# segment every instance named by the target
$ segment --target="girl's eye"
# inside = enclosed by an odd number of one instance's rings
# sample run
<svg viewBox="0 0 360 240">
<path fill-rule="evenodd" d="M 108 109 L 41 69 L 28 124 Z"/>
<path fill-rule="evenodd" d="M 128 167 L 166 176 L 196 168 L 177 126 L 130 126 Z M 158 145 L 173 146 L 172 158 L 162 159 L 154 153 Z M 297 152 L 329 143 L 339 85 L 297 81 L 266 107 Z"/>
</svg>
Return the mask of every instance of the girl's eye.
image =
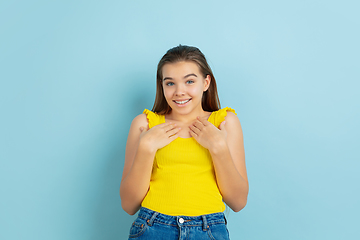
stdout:
<svg viewBox="0 0 360 240">
<path fill-rule="evenodd" d="M 195 82 L 192 80 L 188 80 L 186 83 L 191 84 Z"/>
<path fill-rule="evenodd" d="M 172 82 L 168 82 L 164 85 L 169 86 L 171 86 L 175 84 Z"/>
</svg>

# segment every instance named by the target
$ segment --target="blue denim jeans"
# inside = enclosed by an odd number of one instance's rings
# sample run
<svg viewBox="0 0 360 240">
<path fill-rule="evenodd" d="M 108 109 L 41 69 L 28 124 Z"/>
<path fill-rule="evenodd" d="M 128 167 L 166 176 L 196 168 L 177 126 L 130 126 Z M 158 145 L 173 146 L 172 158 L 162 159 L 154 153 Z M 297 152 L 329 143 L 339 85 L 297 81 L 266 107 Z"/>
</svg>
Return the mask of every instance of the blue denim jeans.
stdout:
<svg viewBox="0 0 360 240">
<path fill-rule="evenodd" d="M 210 239 L 215 240 L 229 240 L 229 234 L 226 225 L 226 220 L 223 212 L 193 217 L 191 216 L 171 216 L 159 213 L 143 207 L 140 210 L 137 218 L 132 225 L 130 231 L 129 240 L 189 240 L 206 240 Z"/>
</svg>

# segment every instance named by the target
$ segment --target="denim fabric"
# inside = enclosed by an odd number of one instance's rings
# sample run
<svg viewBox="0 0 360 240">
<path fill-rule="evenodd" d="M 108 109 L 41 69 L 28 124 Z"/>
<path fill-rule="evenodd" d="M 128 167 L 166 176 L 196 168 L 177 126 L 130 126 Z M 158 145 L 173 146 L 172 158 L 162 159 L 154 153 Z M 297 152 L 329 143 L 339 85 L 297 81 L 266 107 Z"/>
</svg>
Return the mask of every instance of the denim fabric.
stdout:
<svg viewBox="0 0 360 240">
<path fill-rule="evenodd" d="M 226 225 L 226 220 L 223 212 L 193 217 L 191 216 L 171 216 L 159 213 L 146 208 L 142 207 L 130 230 L 129 240 L 189 240 L 206 240 L 210 239 L 215 240 L 229 240 L 229 234 Z"/>
</svg>

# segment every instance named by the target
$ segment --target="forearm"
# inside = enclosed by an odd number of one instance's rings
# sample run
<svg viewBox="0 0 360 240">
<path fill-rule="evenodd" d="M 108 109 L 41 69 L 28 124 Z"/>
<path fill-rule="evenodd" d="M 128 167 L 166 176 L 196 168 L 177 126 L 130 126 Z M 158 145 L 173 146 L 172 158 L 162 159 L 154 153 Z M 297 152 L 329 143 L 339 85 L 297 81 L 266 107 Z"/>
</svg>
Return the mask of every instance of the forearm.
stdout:
<svg viewBox="0 0 360 240">
<path fill-rule="evenodd" d="M 246 205 L 248 193 L 248 183 L 241 175 L 238 171 L 233 161 L 229 150 L 226 143 L 217 146 L 210 151 L 213 161 L 218 186 L 225 202 L 228 206 L 236 212 L 240 211 Z"/>
<path fill-rule="evenodd" d="M 140 207 L 142 201 L 146 195 L 149 188 L 149 186 L 155 153 L 150 151 L 144 147 L 140 143 L 133 162 L 133 163 L 129 172 L 126 177 L 122 181 L 120 187 L 120 191 L 121 203 L 123 208 L 128 214 L 132 215 L 136 213 Z"/>
</svg>

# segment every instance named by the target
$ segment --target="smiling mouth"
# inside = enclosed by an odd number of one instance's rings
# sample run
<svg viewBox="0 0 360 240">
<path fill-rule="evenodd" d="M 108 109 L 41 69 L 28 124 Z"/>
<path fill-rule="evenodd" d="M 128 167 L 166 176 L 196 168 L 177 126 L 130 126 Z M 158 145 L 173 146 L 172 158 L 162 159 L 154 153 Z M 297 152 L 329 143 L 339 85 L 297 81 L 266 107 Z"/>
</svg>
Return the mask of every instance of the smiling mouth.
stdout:
<svg viewBox="0 0 360 240">
<path fill-rule="evenodd" d="M 174 102 L 177 104 L 181 104 L 179 105 L 185 104 L 191 100 L 191 98 L 183 101 L 178 101 L 174 100 Z"/>
</svg>

